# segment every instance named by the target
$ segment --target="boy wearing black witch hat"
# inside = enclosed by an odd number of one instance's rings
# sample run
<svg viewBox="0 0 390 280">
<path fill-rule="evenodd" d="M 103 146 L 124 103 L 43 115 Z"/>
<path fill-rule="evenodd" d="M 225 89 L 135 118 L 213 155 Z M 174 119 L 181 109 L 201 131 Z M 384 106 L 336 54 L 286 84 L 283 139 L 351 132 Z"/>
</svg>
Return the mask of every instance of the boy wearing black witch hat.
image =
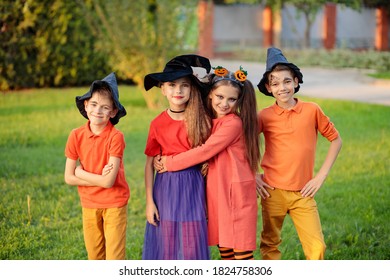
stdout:
<svg viewBox="0 0 390 280">
<path fill-rule="evenodd" d="M 282 241 L 281 234 L 283 222 L 288 213 L 294 224 L 301 242 L 306 259 L 324 259 L 325 249 L 326 249 L 316 202 L 314 196 L 323 184 L 341 149 L 342 141 L 337 129 L 317 104 L 310 102 L 303 102 L 294 96 L 303 81 L 303 76 L 299 68 L 294 63 L 289 63 L 280 50 L 276 48 L 269 48 L 267 54 L 266 70 L 258 85 L 259 90 L 264 94 L 275 98 L 275 104 L 260 111 L 258 115 L 259 129 L 263 133 L 265 141 L 265 151 L 261 165 L 264 173 L 258 176 L 258 192 L 262 198 L 262 217 L 263 225 L 260 248 L 262 259 L 281 259 L 281 253 L 278 248 Z M 326 157 L 321 167 L 315 176 L 313 175 L 318 131 L 331 143 Z"/>
<path fill-rule="evenodd" d="M 127 218 L 127 205 L 130 194 L 130 190 L 125 177 L 123 162 L 123 157 L 125 146 L 124 134 L 113 126 L 118 123 L 120 118 L 126 115 L 126 111 L 119 101 L 119 94 L 115 74 L 111 73 L 103 79 L 94 81 L 86 94 L 76 97 L 76 104 L 81 114 L 88 120 L 86 124 L 71 131 L 65 148 L 66 162 L 64 178 L 68 185 L 77 185 L 82 207 L 83 227 L 85 244 L 89 259 L 95 260 L 114 259 L 125 259 L 125 254 Z"/>
</svg>

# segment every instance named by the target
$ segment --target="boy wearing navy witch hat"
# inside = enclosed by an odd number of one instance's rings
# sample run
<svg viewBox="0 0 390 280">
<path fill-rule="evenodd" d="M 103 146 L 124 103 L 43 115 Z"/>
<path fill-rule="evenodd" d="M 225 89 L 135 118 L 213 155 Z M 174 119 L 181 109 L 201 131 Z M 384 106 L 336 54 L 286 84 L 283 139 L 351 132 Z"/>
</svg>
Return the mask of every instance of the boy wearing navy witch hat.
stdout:
<svg viewBox="0 0 390 280">
<path fill-rule="evenodd" d="M 113 126 L 118 123 L 120 118 L 126 115 L 126 111 L 119 101 L 119 93 L 115 74 L 111 73 L 103 79 L 94 81 L 86 94 L 76 97 L 76 104 L 81 114 L 88 120 L 86 124 L 71 131 L 66 144 L 65 153 L 66 157 L 65 174 L 65 182 L 70 185 L 77 185 L 82 207 L 83 227 L 85 244 L 89 259 L 95 260 L 114 259 L 125 259 L 126 232 L 127 222 L 127 205 L 130 194 L 130 190 L 125 177 L 123 162 L 123 157 L 125 146 L 124 134 Z"/>
<path fill-rule="evenodd" d="M 341 149 L 342 141 L 338 131 L 334 125 L 317 104 L 310 102 L 304 102 L 293 96 L 298 91 L 303 80 L 303 76 L 299 68 L 294 64 L 287 61 L 279 48 L 269 48 L 267 54 L 266 70 L 258 85 L 259 90 L 265 95 L 274 97 L 276 101 L 273 105 L 260 111 L 258 115 L 259 129 L 264 136 L 265 142 L 265 151 L 261 165 L 264 173 L 258 176 L 258 192 L 262 198 L 262 215 L 263 227 L 261 235 L 260 252 L 263 259 L 281 259 L 281 253 L 278 248 L 282 241 L 281 237 L 282 227 L 285 218 L 288 213 L 294 224 L 301 242 L 306 259 L 323 259 L 326 249 L 316 202 L 314 196 L 323 184 Z M 331 143 L 326 157 L 319 171 L 314 175 L 315 152 L 318 132 Z"/>
</svg>

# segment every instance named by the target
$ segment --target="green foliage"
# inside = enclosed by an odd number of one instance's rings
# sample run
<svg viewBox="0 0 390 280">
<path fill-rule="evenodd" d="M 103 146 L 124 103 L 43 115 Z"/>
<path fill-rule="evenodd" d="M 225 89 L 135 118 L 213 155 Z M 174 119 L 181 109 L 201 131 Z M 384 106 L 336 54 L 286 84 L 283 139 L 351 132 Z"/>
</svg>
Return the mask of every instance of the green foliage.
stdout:
<svg viewBox="0 0 390 280">
<path fill-rule="evenodd" d="M 197 45 L 197 0 L 186 1 L 182 0 L 158 0 L 138 1 L 116 0 L 111 1 L 89 0 L 68 1 L 54 0 L 6 0 L 0 2 L 0 9 L 2 16 L 0 23 L 0 56 L 2 63 L 0 67 L 0 90 L 4 90 L 37 87 L 58 87 L 90 84 L 93 80 L 105 77 L 109 72 L 116 71 L 119 79 L 132 81 L 142 86 L 144 76 L 148 73 L 161 71 L 168 60 L 183 52 L 194 53 Z M 144 96 L 149 108 L 157 107 L 164 102 L 158 91 L 153 90 Z"/>
<path fill-rule="evenodd" d="M 379 79 L 390 80 L 390 72 L 383 72 L 379 73 L 369 74 L 369 76 Z"/>
<path fill-rule="evenodd" d="M 0 133 L 0 156 L 0 260 L 77 260 L 86 259 L 82 230 L 81 211 L 77 189 L 64 183 L 63 176 L 65 162 L 64 147 L 70 130 L 84 124 L 86 120 L 80 115 L 75 105 L 74 96 L 85 93 L 88 88 L 70 88 L 66 89 L 45 89 L 21 91 L 0 95 L 0 122 L 2 126 Z M 341 101 L 299 98 L 317 102 L 330 117 L 340 132 L 343 140 L 343 148 L 324 185 L 316 196 L 327 246 L 326 258 L 338 260 L 390 260 L 390 228 L 388 224 L 390 217 L 390 191 L 389 187 L 390 175 L 390 125 L 388 121 L 390 107 Z M 127 259 L 141 259 L 145 222 L 144 157 L 143 153 L 150 121 L 161 111 L 148 109 L 138 87 L 120 86 L 121 101 L 129 113 L 116 125 L 124 133 L 127 144 L 124 158 L 125 174 L 131 189 L 127 236 Z M 281 246 L 284 259 L 305 259 L 291 219 L 287 218 L 282 233 L 283 242 Z M 316 171 L 325 157 L 329 143 L 320 137 L 316 161 Z M 259 109 L 274 103 L 274 99 L 258 94 Z M 212 259 L 219 259 L 218 250 L 212 246 Z M 261 229 L 261 215 L 258 216 L 258 235 Z M 259 253 L 256 249 L 254 258 L 259 259 Z"/>
<path fill-rule="evenodd" d="M 197 32 L 195 28 L 197 22 L 196 9 L 198 1 L 168 0 L 133 1 L 121 0 L 105 1 L 101 0 L 91 0 L 83 4 L 80 0 L 91 28 L 98 37 L 101 51 L 106 52 L 110 59 L 110 65 L 117 70 L 118 75 L 132 80 L 142 87 L 144 76 L 149 73 L 162 71 L 166 63 L 175 56 L 186 52 L 193 53 L 196 49 L 196 41 L 192 36 L 196 36 Z M 159 94 L 152 92 L 144 94 L 148 107 L 153 108 L 162 102 Z"/>
<path fill-rule="evenodd" d="M 0 70 L 0 90 L 35 87 L 83 85 L 99 77 L 103 77 L 108 73 L 109 69 L 104 53 L 95 53 L 94 39 L 87 27 L 81 8 L 74 1 L 48 0 L 31 1 L 15 0 L 6 0 L 0 2 L 0 8 L 2 12 L 0 40 L 1 47 L 0 56 L 2 63 Z"/>
</svg>

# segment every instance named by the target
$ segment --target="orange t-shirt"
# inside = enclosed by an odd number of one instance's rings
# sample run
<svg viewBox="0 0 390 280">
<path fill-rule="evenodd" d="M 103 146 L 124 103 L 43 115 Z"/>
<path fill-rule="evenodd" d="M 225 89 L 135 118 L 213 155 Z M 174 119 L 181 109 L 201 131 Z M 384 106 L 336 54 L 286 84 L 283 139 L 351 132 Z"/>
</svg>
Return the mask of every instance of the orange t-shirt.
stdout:
<svg viewBox="0 0 390 280">
<path fill-rule="evenodd" d="M 109 121 L 103 132 L 98 135 L 93 134 L 90 129 L 88 120 L 87 124 L 71 131 L 66 144 L 65 151 L 66 157 L 75 160 L 79 159 L 85 171 L 97 174 L 101 174 L 103 168 L 108 162 L 110 156 L 121 158 L 119 171 L 116 179 L 114 185 L 110 188 L 83 186 L 78 186 L 78 190 L 82 206 L 85 208 L 107 208 L 122 207 L 127 204 L 130 195 L 130 191 L 125 176 L 123 162 L 123 157 L 125 146 L 124 134 L 118 130 Z"/>
<path fill-rule="evenodd" d="M 275 104 L 262 110 L 258 114 L 259 130 L 264 134 L 265 142 L 265 152 L 261 164 L 264 174 L 264 181 L 273 187 L 285 190 L 294 191 L 299 191 L 304 187 L 307 182 L 313 178 L 318 131 L 324 137 L 330 141 L 335 140 L 339 134 L 334 125 L 317 104 L 310 102 L 303 102 L 296 99 L 297 103 L 292 109 L 286 110 Z"/>
<path fill-rule="evenodd" d="M 157 155 L 173 155 L 189 150 L 191 147 L 190 143 L 188 139 L 186 126 L 184 120 L 175 120 L 171 118 L 166 110 L 161 113 L 154 119 L 152 121 L 150 125 L 149 132 L 145 149 L 144 153 L 148 156 L 153 157 Z"/>
</svg>

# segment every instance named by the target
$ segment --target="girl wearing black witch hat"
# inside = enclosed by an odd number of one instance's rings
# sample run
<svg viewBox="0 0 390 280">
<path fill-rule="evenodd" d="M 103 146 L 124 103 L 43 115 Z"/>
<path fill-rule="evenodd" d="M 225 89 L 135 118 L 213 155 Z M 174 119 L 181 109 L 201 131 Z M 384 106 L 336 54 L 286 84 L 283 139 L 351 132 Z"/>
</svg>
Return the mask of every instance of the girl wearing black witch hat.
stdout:
<svg viewBox="0 0 390 280">
<path fill-rule="evenodd" d="M 168 99 L 169 107 L 160 114 L 151 122 L 145 150 L 146 157 L 145 172 L 146 200 L 146 216 L 147 220 L 142 257 L 144 259 L 210 259 L 210 254 L 208 246 L 204 179 L 198 165 L 179 172 L 168 172 L 156 175 L 152 160 L 155 156 L 176 154 L 200 145 L 208 138 L 211 128 L 210 118 L 205 112 L 202 100 L 202 92 L 208 91 L 193 73 L 192 67 L 204 67 L 208 73 L 211 68 L 209 59 L 195 55 L 183 55 L 174 58 L 166 64 L 163 72 L 149 74 L 145 76 L 144 85 L 146 91 L 155 86 L 161 88 L 161 92 Z"/>
<path fill-rule="evenodd" d="M 247 78 L 247 73 L 242 67 L 235 71 L 230 71 L 219 65 L 210 76 L 210 90 L 207 97 L 206 108 L 213 117 L 213 126 L 212 133 L 204 144 L 185 152 L 161 158 L 158 166 L 159 172 L 180 170 L 207 160 L 209 165 L 206 190 L 207 198 L 208 228 L 209 246 L 218 246 L 222 260 L 249 260 L 254 259 L 253 252 L 256 248 L 257 218 L 258 211 L 255 174 L 259 166 L 260 156 L 258 130 L 256 97 L 253 85 Z"/>
</svg>

